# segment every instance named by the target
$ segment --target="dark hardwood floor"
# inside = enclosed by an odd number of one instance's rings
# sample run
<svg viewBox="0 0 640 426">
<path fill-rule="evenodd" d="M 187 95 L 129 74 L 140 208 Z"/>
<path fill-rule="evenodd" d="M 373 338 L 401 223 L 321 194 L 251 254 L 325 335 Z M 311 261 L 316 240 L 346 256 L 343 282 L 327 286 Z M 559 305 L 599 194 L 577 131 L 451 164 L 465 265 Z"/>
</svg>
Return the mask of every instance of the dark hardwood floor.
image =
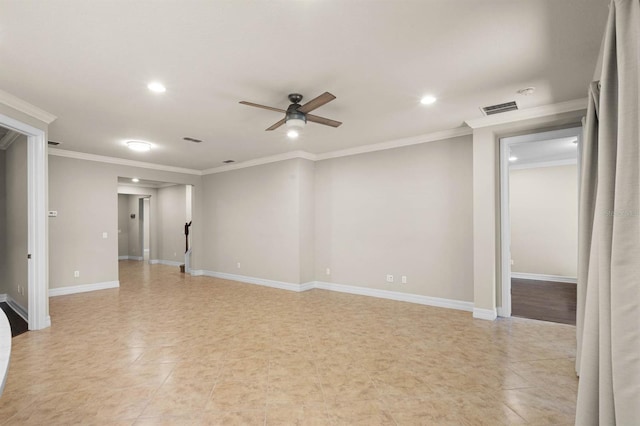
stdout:
<svg viewBox="0 0 640 426">
<path fill-rule="evenodd" d="M 1 302 L 0 307 L 5 313 L 9 321 L 12 333 L 12 337 L 19 335 L 28 331 L 28 325 L 26 321 L 16 313 L 13 310 L 6 302 Z"/>
<path fill-rule="evenodd" d="M 515 316 L 546 321 L 575 325 L 576 323 L 576 311 L 577 295 L 576 284 L 533 280 L 512 278 L 511 283 L 512 307 L 512 315 Z"/>
</svg>

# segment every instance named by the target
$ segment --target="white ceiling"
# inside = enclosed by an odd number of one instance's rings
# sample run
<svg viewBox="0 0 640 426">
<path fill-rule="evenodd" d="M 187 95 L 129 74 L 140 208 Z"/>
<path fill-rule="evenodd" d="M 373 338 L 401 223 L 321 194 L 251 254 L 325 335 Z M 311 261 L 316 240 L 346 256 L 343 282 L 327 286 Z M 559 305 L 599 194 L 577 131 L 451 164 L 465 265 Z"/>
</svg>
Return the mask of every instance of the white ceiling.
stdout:
<svg viewBox="0 0 640 426">
<path fill-rule="evenodd" d="M 584 98 L 593 73 L 608 10 L 603 0 L 420 0 L 140 1 L 0 1 L 0 88 L 59 117 L 50 127 L 49 139 L 61 142 L 61 149 L 197 169 L 221 166 L 224 159 L 242 161 L 297 150 L 321 153 L 461 127 L 464 120 L 482 117 L 479 107 L 514 100 L 525 108 Z M 301 92 L 308 100 L 328 90 L 338 98 L 313 112 L 345 123 L 337 129 L 310 123 L 296 142 L 288 140 L 283 131 L 265 132 L 265 128 L 282 118 L 280 114 L 237 104 L 241 99 L 286 109 L 288 92 Z M 154 143 L 153 151 L 143 154 L 130 151 L 123 146 L 124 139 L 141 139 Z M 168 92 L 158 96 L 145 88 L 152 79 L 164 82 Z M 427 92 L 439 97 L 434 106 L 421 106 L 418 99 Z M 517 89 L 535 85 L 535 95 L 525 97 L 517 94 Z M 184 141 L 184 135 L 204 140 L 200 145 Z"/>
</svg>

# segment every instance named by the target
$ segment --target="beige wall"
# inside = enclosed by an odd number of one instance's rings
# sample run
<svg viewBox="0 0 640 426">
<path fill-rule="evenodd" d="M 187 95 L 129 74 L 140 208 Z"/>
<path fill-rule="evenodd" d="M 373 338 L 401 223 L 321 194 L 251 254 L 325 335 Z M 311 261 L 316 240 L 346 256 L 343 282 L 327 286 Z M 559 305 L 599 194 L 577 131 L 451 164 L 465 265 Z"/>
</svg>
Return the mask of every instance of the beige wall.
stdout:
<svg viewBox="0 0 640 426">
<path fill-rule="evenodd" d="M 552 275 L 576 278 L 577 274 L 577 221 L 578 202 L 577 165 L 566 165 L 564 166 L 518 169 L 510 171 L 510 203 L 512 272 Z"/>
<path fill-rule="evenodd" d="M 293 159 L 279 162 L 203 176 L 203 222 L 194 221 L 196 235 L 201 231 L 205 242 L 205 256 L 199 269 L 268 279 L 291 283 L 300 283 L 310 275 L 307 270 L 301 274 L 300 255 L 301 238 L 309 246 L 308 236 L 300 237 L 300 196 L 301 186 L 309 187 L 310 167 L 307 160 Z M 238 261 L 242 267 L 237 268 Z"/>
<path fill-rule="evenodd" d="M 184 262 L 185 243 L 184 229 L 184 225 L 187 220 L 186 193 L 186 185 L 175 185 L 168 187 L 158 189 L 158 239 L 158 255 L 153 258 L 155 259 L 178 262 Z"/>
<path fill-rule="evenodd" d="M 462 137 L 400 148 L 322 161 L 316 164 L 316 276 L 318 280 L 464 301 L 473 301 L 472 214 L 472 149 L 470 137 Z M 394 274 L 394 283 L 386 283 L 386 274 Z M 400 282 L 402 274 L 408 277 L 407 285 Z M 331 268 L 331 276 L 325 274 L 326 268 Z"/>
<path fill-rule="evenodd" d="M 5 290 L 26 312 L 28 308 L 28 266 L 27 262 L 28 246 L 28 230 L 27 213 L 28 209 L 27 192 L 27 140 L 26 136 L 21 136 L 10 145 L 5 154 L 6 176 L 6 231 L 4 241 L 6 249 Z M 23 294 L 18 294 L 18 285 L 24 289 Z"/>
<path fill-rule="evenodd" d="M 118 256 L 128 256 L 129 252 L 129 214 L 130 216 L 129 207 L 129 196 L 125 194 L 118 194 Z"/>
<path fill-rule="evenodd" d="M 49 210 L 58 210 L 58 217 L 49 219 L 50 270 L 50 288 L 118 281 L 118 209 L 117 205 L 118 193 L 117 176 L 131 177 L 136 176 L 143 179 L 184 184 L 200 185 L 201 176 L 110 164 L 49 155 Z M 196 198 L 194 216 L 197 219 L 201 213 L 200 200 Z M 200 240 L 194 241 L 194 256 L 197 262 Z M 80 278 L 74 278 L 73 270 L 80 270 Z M 108 233 L 108 239 L 101 238 L 103 231 Z"/>
</svg>

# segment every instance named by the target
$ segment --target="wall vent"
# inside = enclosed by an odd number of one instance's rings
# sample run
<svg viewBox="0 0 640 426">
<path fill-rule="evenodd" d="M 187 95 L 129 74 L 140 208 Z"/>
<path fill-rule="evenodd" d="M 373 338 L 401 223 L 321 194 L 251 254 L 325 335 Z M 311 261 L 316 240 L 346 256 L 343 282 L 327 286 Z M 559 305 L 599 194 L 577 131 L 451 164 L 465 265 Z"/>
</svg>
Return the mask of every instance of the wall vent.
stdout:
<svg viewBox="0 0 640 426">
<path fill-rule="evenodd" d="M 483 113 L 487 116 L 510 111 L 518 110 L 518 107 L 515 101 L 511 101 L 509 102 L 483 107 L 481 109 Z"/>
<path fill-rule="evenodd" d="M 196 143 L 201 143 L 202 141 L 202 140 L 190 137 L 183 137 L 183 140 Z"/>
<path fill-rule="evenodd" d="M 48 145 L 51 146 L 56 146 L 60 145 L 60 142 L 50 141 L 48 141 Z"/>
<path fill-rule="evenodd" d="M 224 160 L 223 163 L 228 164 L 233 163 L 236 161 L 234 160 Z"/>
</svg>

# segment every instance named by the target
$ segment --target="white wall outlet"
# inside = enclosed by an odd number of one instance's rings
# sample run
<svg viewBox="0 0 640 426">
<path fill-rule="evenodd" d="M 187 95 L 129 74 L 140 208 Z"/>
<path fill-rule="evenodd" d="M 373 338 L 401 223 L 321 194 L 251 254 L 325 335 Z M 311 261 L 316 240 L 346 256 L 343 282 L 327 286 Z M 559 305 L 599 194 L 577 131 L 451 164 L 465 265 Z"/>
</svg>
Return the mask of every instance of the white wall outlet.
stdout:
<svg viewBox="0 0 640 426">
<path fill-rule="evenodd" d="M 103 232 L 102 234 L 102 238 L 105 239 L 109 238 L 108 237 L 108 233 L 107 232 Z"/>
<path fill-rule="evenodd" d="M 241 263 L 239 262 L 237 262 L 237 269 L 240 269 L 241 267 Z"/>
<path fill-rule="evenodd" d="M 78 278 L 80 273 L 78 272 L 80 271 L 74 271 L 74 278 Z"/>
<path fill-rule="evenodd" d="M 514 265 L 514 261 L 512 258 L 510 261 L 511 266 L 512 265 Z"/>
<path fill-rule="evenodd" d="M 48 216 L 51 217 L 56 217 L 58 216 L 58 212 L 56 211 L 48 211 Z"/>
<path fill-rule="evenodd" d="M 391 283 L 395 282 L 394 281 L 394 276 L 389 274 L 390 275 L 386 275 L 386 282 Z"/>
<path fill-rule="evenodd" d="M 401 279 L 401 283 L 403 284 L 407 284 L 407 276 L 402 276 Z"/>
<path fill-rule="evenodd" d="M 326 268 L 325 274 L 327 275 L 331 275 L 331 270 L 330 268 Z"/>
</svg>

